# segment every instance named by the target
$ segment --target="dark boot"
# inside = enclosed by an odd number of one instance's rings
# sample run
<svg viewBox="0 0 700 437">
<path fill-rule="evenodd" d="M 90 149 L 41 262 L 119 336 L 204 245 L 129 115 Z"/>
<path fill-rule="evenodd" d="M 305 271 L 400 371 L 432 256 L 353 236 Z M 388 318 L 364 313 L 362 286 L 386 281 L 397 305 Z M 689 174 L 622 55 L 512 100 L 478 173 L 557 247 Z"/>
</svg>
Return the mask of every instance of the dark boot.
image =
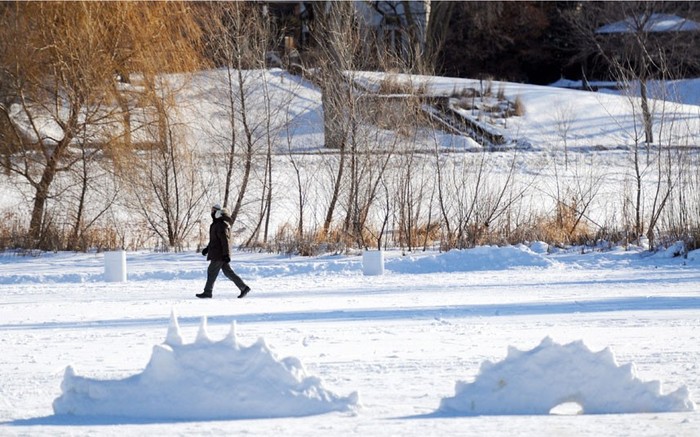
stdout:
<svg viewBox="0 0 700 437">
<path fill-rule="evenodd" d="M 203 292 L 195 295 L 197 296 L 195 297 L 200 298 L 212 298 L 212 293 L 210 292 Z"/>
<path fill-rule="evenodd" d="M 250 287 L 246 286 L 245 287 L 245 288 L 241 290 L 241 292 L 238 297 L 238 298 L 242 298 L 246 296 L 251 290 Z"/>
</svg>

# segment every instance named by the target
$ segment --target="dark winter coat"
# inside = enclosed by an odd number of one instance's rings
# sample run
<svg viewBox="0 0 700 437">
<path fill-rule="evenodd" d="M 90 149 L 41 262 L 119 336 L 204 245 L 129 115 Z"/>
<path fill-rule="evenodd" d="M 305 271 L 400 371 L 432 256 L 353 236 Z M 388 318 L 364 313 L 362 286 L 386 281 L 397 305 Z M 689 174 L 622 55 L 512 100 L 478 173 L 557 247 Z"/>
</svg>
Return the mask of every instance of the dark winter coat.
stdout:
<svg viewBox="0 0 700 437">
<path fill-rule="evenodd" d="M 224 257 L 230 259 L 230 223 L 231 219 L 228 214 L 224 213 L 220 218 L 213 217 L 214 220 L 210 226 L 209 235 L 209 242 L 207 248 L 207 260 L 212 261 L 225 261 Z"/>
</svg>

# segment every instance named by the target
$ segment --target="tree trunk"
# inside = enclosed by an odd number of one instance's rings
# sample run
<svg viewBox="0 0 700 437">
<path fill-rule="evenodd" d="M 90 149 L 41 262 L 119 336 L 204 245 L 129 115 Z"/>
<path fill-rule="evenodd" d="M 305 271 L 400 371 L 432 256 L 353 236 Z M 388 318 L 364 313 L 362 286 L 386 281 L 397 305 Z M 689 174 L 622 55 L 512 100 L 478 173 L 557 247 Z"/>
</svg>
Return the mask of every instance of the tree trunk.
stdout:
<svg viewBox="0 0 700 437">
<path fill-rule="evenodd" d="M 230 191 L 233 175 L 233 170 L 235 161 L 236 139 L 236 125 L 235 114 L 236 108 L 233 90 L 233 85 L 232 68 L 227 66 L 227 80 L 229 103 L 229 108 L 230 112 L 229 116 L 231 137 L 229 146 L 225 180 L 224 186 L 223 207 L 227 208 L 230 195 Z"/>
<path fill-rule="evenodd" d="M 641 104 L 645 134 L 645 141 L 647 146 L 653 144 L 654 141 L 653 136 L 653 118 L 650 110 L 648 98 L 648 84 L 646 78 L 640 78 L 640 84 Z"/>
<path fill-rule="evenodd" d="M 269 231 L 271 214 L 272 200 L 272 185 L 273 181 L 272 168 L 272 151 L 268 145 L 267 160 L 267 181 L 268 187 L 267 194 L 265 202 L 265 217 L 263 233 L 263 242 L 267 243 L 269 236 Z"/>
<path fill-rule="evenodd" d="M 335 208 L 338 201 L 343 174 L 345 162 L 345 147 L 343 146 L 340 150 L 340 160 L 338 165 L 338 169 L 336 177 L 334 184 L 333 193 L 331 199 L 324 222 L 323 231 L 324 237 L 328 235 L 332 221 L 334 213 Z"/>
<path fill-rule="evenodd" d="M 643 231 L 642 216 L 641 210 L 642 196 L 642 176 L 640 167 L 639 162 L 639 155 L 638 146 L 635 146 L 634 158 L 635 178 L 636 188 L 635 209 L 635 238 L 639 239 Z"/>
<path fill-rule="evenodd" d="M 43 243 L 44 219 L 46 203 L 49 197 L 51 184 L 59 170 L 59 163 L 62 159 L 73 137 L 72 135 L 77 119 L 77 112 L 73 110 L 64 130 L 64 138 L 58 142 L 48 158 L 46 165 L 44 168 L 40 182 L 35 186 L 36 190 L 29 228 L 29 243 L 30 247 L 38 248 Z"/>
<path fill-rule="evenodd" d="M 88 165 L 84 147 L 82 149 L 82 160 L 83 162 L 81 180 L 81 188 L 75 220 L 69 243 L 69 249 L 79 250 L 79 241 L 81 234 L 81 229 L 83 224 L 83 220 L 88 188 Z"/>
<path fill-rule="evenodd" d="M 344 124 L 345 115 L 343 109 L 344 105 L 339 100 L 337 96 L 338 90 L 334 89 L 332 85 L 321 86 L 322 96 L 322 100 L 324 123 L 324 147 L 331 149 L 340 149 L 344 148 L 346 141 L 346 134 Z M 332 82 L 338 79 L 336 78 L 331 79 L 324 75 L 320 80 Z"/>
<path fill-rule="evenodd" d="M 246 99 L 244 96 L 244 85 L 243 74 L 240 68 L 237 68 L 239 92 L 241 97 L 241 104 L 240 113 L 242 117 L 242 123 L 244 130 L 246 142 L 246 149 L 244 165 L 244 170 L 238 195 L 234 206 L 231 212 L 232 224 L 236 221 L 237 217 L 240 212 L 245 197 L 252 168 L 253 148 L 253 136 L 248 122 L 246 110 Z"/>
</svg>

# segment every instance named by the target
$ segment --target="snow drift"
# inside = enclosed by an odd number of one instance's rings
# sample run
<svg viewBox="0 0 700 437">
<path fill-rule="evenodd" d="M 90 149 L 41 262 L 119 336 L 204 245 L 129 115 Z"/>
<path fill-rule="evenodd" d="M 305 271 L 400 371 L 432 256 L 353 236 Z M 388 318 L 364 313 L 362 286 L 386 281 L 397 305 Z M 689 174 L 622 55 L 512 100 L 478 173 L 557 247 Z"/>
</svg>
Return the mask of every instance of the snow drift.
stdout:
<svg viewBox="0 0 700 437">
<path fill-rule="evenodd" d="M 566 403 L 577 403 L 584 413 L 603 414 L 694 411 L 696 405 L 690 400 L 688 388 L 684 386 L 667 395 L 661 394 L 661 383 L 657 381 L 645 382 L 638 379 L 633 364 L 618 366 L 612 351 L 608 348 L 594 354 L 580 341 L 561 346 L 546 337 L 539 346 L 529 351 L 521 351 L 510 346 L 507 357 L 503 361 L 496 363 L 484 361 L 474 383 L 457 382 L 454 397 L 442 399 L 438 412 L 451 415 L 520 415 L 549 414 L 552 409 Z"/>
<path fill-rule="evenodd" d="M 546 253 L 536 253 L 526 246 L 522 245 L 500 247 L 492 246 L 484 246 L 460 250 L 452 250 L 442 253 L 419 257 L 411 256 L 387 261 L 387 269 L 397 273 L 446 273 L 494 270 L 503 270 L 527 267 L 544 268 L 552 266 L 556 263 L 546 257 Z"/>
<path fill-rule="evenodd" d="M 120 380 L 96 380 L 78 376 L 70 366 L 66 369 L 61 388 L 63 393 L 53 403 L 54 413 L 87 416 L 193 420 L 287 417 L 306 416 L 336 411 L 352 411 L 358 404 L 358 395 L 356 391 L 348 397 L 340 397 L 324 389 L 318 377 L 307 376 L 301 362 L 292 356 L 278 361 L 262 339 L 248 347 L 241 346 L 236 338 L 234 321 L 229 335 L 217 343 L 208 338 L 205 317 L 202 321 L 196 340 L 191 344 L 183 344 L 176 317 L 173 313 L 165 342 L 155 346 L 150 361 L 142 373 Z"/>
</svg>

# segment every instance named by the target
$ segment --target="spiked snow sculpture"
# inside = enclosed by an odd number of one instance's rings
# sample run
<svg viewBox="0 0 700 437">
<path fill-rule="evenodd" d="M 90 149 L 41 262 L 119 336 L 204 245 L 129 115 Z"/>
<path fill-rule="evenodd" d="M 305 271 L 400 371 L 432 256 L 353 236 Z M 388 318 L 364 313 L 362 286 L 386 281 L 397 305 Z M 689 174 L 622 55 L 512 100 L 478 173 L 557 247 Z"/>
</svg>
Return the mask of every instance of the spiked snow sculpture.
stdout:
<svg viewBox="0 0 700 437">
<path fill-rule="evenodd" d="M 154 346 L 151 359 L 142 373 L 120 380 L 95 380 L 76 375 L 72 367 L 67 367 L 61 387 L 63 394 L 53 402 L 54 413 L 88 416 L 111 416 L 137 418 L 193 420 L 303 416 L 338 411 L 351 411 L 359 404 L 356 391 L 348 397 L 340 397 L 326 390 L 318 378 L 307 376 L 299 360 L 293 357 L 277 360 L 262 338 L 247 348 L 237 342 L 234 322 L 228 335 L 221 341 L 213 341 L 208 337 L 206 317 L 202 319 L 195 342 L 184 345 L 175 313 L 171 316 L 165 343 Z"/>
<path fill-rule="evenodd" d="M 454 397 L 442 399 L 438 413 L 452 415 L 504 415 L 549 414 L 551 410 L 563 404 L 572 403 L 578 404 L 584 413 L 634 413 L 694 411 L 695 405 L 690 399 L 688 389 L 684 386 L 669 394 L 661 395 L 661 383 L 657 381 L 645 382 L 638 379 L 633 364 L 618 366 L 611 350 L 607 348 L 594 354 L 580 341 L 561 346 L 547 337 L 535 348 L 529 351 L 521 351 L 511 347 L 505 359 L 497 363 L 483 362 L 474 383 L 457 382 Z"/>
</svg>

